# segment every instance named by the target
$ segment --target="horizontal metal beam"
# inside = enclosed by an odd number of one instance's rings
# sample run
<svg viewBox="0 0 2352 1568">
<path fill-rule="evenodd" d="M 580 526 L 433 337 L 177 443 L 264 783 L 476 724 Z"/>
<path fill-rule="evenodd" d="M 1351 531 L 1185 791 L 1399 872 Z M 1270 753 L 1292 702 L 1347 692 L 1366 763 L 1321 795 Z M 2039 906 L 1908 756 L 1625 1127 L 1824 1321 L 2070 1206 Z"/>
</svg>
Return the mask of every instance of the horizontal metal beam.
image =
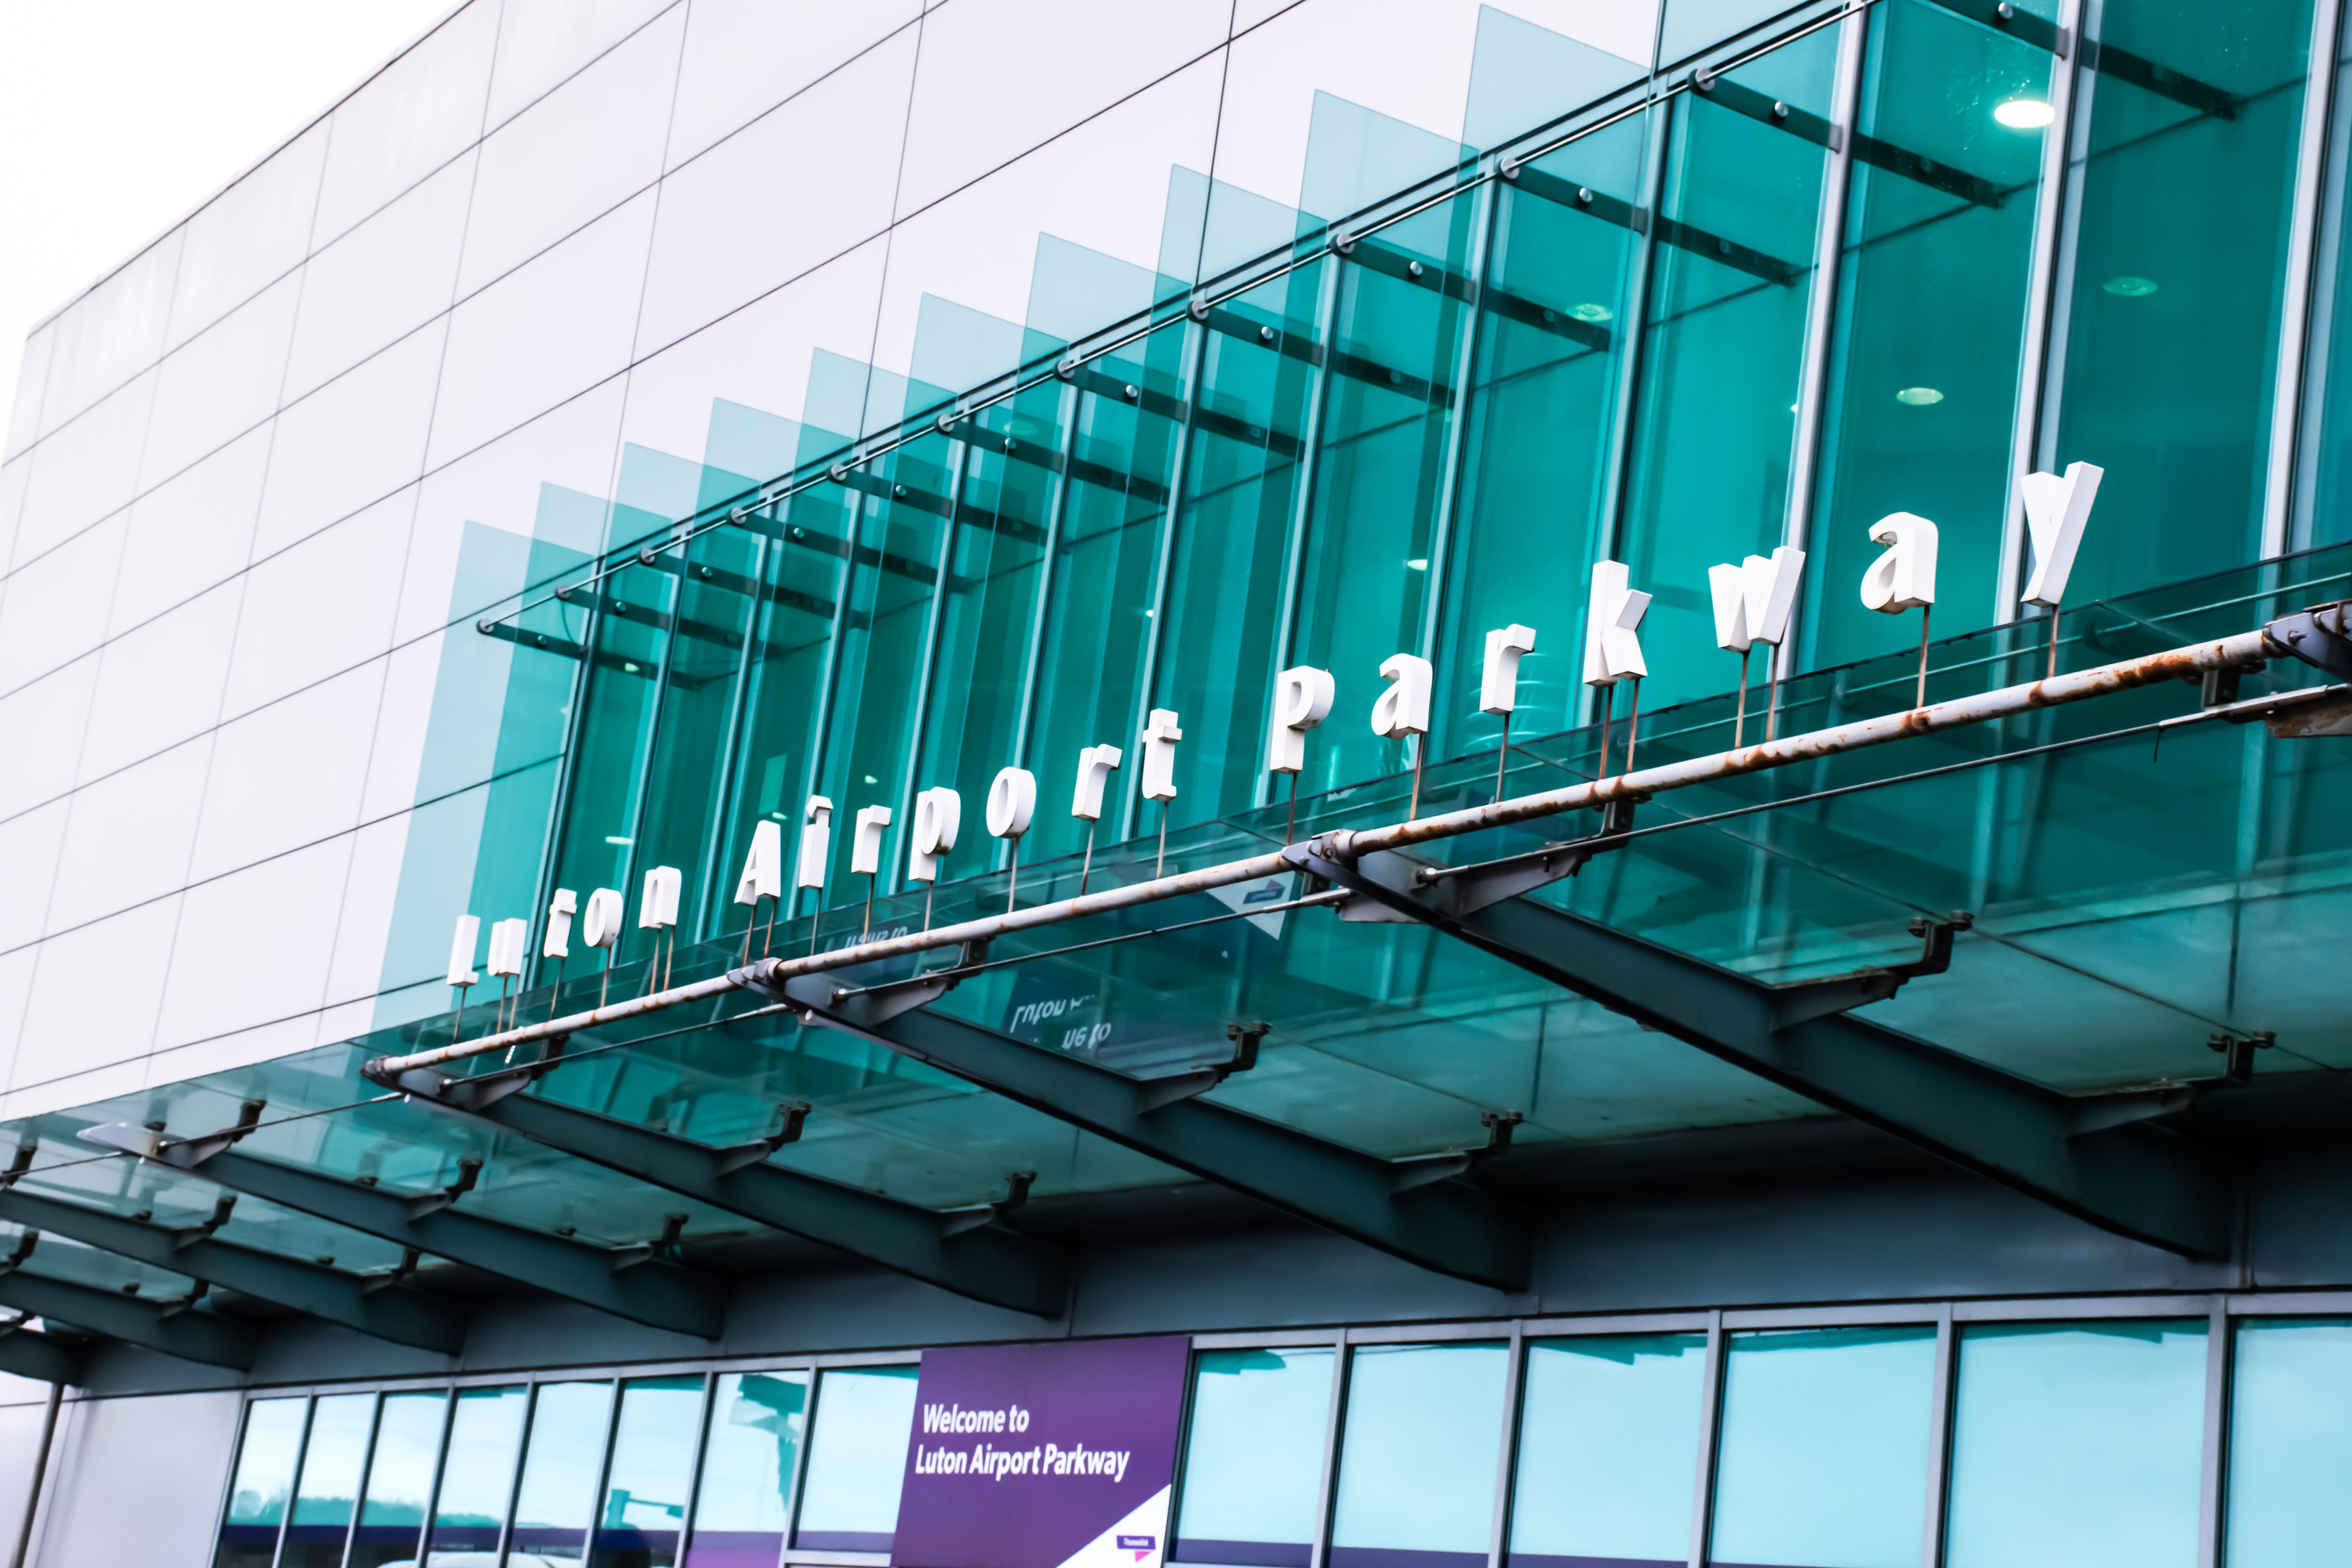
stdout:
<svg viewBox="0 0 2352 1568">
<path fill-rule="evenodd" d="M 1470 1163 L 1455 1155 L 1445 1177 L 1433 1180 L 1431 1161 L 1388 1161 L 1198 1098 L 1234 1069 L 1214 1067 L 1169 1079 L 1142 1080 L 920 1008 L 892 1015 L 887 993 L 845 996 L 828 976 L 804 976 L 770 993 L 799 1005 L 807 1020 L 845 1030 L 1079 1128 L 1426 1268 L 1501 1289 L 1524 1289 L 1529 1277 L 1530 1235 L 1527 1218 L 1506 1201 L 1454 1177 Z"/>
<path fill-rule="evenodd" d="M 992 1224 L 970 1225 L 972 1214 L 944 1214 L 766 1163 L 784 1138 L 722 1148 L 635 1125 L 520 1090 L 528 1080 L 521 1073 L 482 1079 L 451 1079 L 425 1068 L 402 1076 L 395 1086 L 434 1107 L 482 1121 L 658 1187 L 828 1246 L 963 1296 L 1044 1317 L 1059 1316 L 1068 1303 L 1068 1258 L 1060 1247 Z"/>
<path fill-rule="evenodd" d="M 464 1212 L 434 1194 L 406 1194 L 235 1152 L 218 1136 L 184 1141 L 116 1123 L 80 1134 L 242 1193 L 651 1326 L 705 1338 L 719 1338 L 724 1322 L 724 1299 L 716 1282 L 660 1258 L 603 1248 Z"/>
<path fill-rule="evenodd" d="M 1287 850 L 1294 868 L 1354 889 L 1391 912 L 1427 925 L 1825 1107 L 1851 1116 L 2100 1227 L 2179 1254 L 2207 1258 L 2229 1257 L 2234 1235 L 2235 1176 L 2221 1157 L 2144 1120 L 2116 1126 L 2084 1113 L 2092 1105 L 1958 1053 L 1923 1042 L 1842 1010 L 1891 994 L 1901 968 L 1807 984 L 1770 986 L 1547 904 L 1510 896 L 1479 907 L 1460 879 L 1423 886 L 1419 863 L 1396 853 L 1342 858 L 1324 838 Z"/>
<path fill-rule="evenodd" d="M 29 1272 L 19 1266 L 0 1273 L 0 1305 L 187 1360 L 239 1370 L 252 1369 L 257 1336 L 250 1324 L 230 1321 L 209 1311 L 150 1301 L 135 1296 Z"/>
<path fill-rule="evenodd" d="M 0 1218 L 318 1317 L 393 1342 L 454 1355 L 462 1349 L 466 1319 L 459 1305 L 353 1273 L 215 1238 L 205 1226 L 176 1227 L 142 1221 L 17 1188 L 0 1190 Z"/>
<path fill-rule="evenodd" d="M 77 1384 L 80 1379 L 84 1358 L 79 1349 L 62 1342 L 58 1336 L 25 1327 L 0 1328 L 0 1372 L 28 1379 L 63 1384 Z"/>
</svg>

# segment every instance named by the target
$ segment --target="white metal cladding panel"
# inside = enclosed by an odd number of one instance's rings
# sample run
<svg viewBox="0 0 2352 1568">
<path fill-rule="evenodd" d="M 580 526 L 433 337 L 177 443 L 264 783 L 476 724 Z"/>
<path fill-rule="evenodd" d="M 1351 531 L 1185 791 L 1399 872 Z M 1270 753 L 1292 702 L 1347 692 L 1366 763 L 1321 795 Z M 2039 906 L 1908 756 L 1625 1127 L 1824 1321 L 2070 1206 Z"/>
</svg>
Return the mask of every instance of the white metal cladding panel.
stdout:
<svg viewBox="0 0 2352 1568">
<path fill-rule="evenodd" d="M 236 1440 L 242 1395 L 234 1390 L 194 1394 L 77 1401 L 67 1405 L 52 1457 L 58 1478 L 28 1563 L 44 1568 L 78 1568 L 96 1564 L 140 1564 L 142 1568 L 203 1568 L 211 1559 L 213 1530 Z"/>
</svg>

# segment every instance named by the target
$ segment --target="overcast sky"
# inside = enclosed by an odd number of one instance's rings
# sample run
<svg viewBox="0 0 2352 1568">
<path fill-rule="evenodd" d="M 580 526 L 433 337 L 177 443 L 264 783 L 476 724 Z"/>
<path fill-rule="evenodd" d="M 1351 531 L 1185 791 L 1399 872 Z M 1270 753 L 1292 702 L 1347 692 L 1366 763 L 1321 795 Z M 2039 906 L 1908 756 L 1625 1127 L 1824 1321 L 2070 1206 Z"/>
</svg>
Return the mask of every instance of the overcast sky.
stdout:
<svg viewBox="0 0 2352 1568">
<path fill-rule="evenodd" d="M 24 336 L 30 328 L 290 135 L 451 8 L 456 0 L 0 0 L 0 405 L 13 405 Z"/>
</svg>

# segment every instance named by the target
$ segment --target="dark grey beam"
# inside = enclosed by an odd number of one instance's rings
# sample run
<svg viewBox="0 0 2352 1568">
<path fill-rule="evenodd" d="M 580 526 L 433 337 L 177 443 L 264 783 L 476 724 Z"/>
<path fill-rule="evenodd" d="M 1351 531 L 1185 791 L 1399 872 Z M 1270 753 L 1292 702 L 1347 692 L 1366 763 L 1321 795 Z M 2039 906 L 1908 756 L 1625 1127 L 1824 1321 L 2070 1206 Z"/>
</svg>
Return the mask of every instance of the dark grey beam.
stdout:
<svg viewBox="0 0 2352 1568">
<path fill-rule="evenodd" d="M 967 1297 L 1045 1317 L 1059 1316 L 1067 1302 L 1068 1268 L 1063 1248 L 992 1223 L 971 1225 L 973 1214 L 944 1214 L 765 1163 L 785 1137 L 722 1149 L 524 1093 L 525 1075 L 457 1080 L 420 1068 L 403 1076 L 394 1086 L 417 1099 L 462 1116 L 470 1116 L 659 1187 L 828 1246 Z"/>
<path fill-rule="evenodd" d="M 191 1361 L 249 1371 L 254 1360 L 256 1335 L 251 1326 L 203 1310 L 142 1300 L 135 1296 L 41 1275 L 15 1267 L 0 1274 L 0 1305 Z"/>
<path fill-rule="evenodd" d="M 1300 870 L 1357 891 L 1392 919 L 1417 921 L 1806 1098 L 1872 1125 L 2102 1228 L 2191 1258 L 2229 1257 L 2234 1234 L 2235 1177 L 2223 1158 L 2149 1121 L 2168 1106 L 2132 1108 L 2122 1121 L 2105 1100 L 2082 1100 L 1844 1012 L 1893 994 L 1904 966 L 1805 984 L 1771 987 L 1551 906 L 1507 896 L 1549 879 L 1527 868 L 1490 882 L 1486 902 L 1474 877 L 1423 885 L 1419 864 L 1391 853 L 1349 860 L 1326 838 L 1285 851 Z"/>
<path fill-rule="evenodd" d="M 83 1359 L 79 1351 L 61 1342 L 58 1336 L 24 1327 L 0 1326 L 0 1373 L 56 1384 L 75 1384 L 80 1379 Z"/>
<path fill-rule="evenodd" d="M 719 1338 L 724 1322 L 724 1300 L 716 1282 L 637 1248 L 603 1248 L 460 1211 L 454 1193 L 405 1194 L 234 1152 L 237 1130 L 194 1139 L 173 1138 L 121 1124 L 87 1129 L 80 1136 L 194 1173 L 222 1186 L 578 1301 L 648 1326 L 709 1338 Z"/>
<path fill-rule="evenodd" d="M 1508 1203 L 1459 1178 L 1471 1161 L 1458 1154 L 1425 1161 L 1388 1161 L 1198 1098 L 1246 1063 L 1237 1062 L 1164 1079 L 1142 1080 L 919 1008 L 893 1014 L 884 992 L 838 997 L 833 978 L 820 974 L 790 980 L 777 994 L 804 1009 L 808 1018 L 846 1030 L 1062 1121 L 1432 1270 L 1503 1289 L 1524 1289 L 1528 1280 L 1530 1240 L 1528 1220 Z M 757 966 L 736 973 L 758 990 Z"/>
<path fill-rule="evenodd" d="M 393 1342 L 454 1355 L 462 1349 L 466 1317 L 457 1304 L 431 1298 L 412 1289 L 216 1238 L 206 1225 L 173 1228 L 17 1189 L 0 1190 L 0 1218 L 316 1316 Z"/>
</svg>

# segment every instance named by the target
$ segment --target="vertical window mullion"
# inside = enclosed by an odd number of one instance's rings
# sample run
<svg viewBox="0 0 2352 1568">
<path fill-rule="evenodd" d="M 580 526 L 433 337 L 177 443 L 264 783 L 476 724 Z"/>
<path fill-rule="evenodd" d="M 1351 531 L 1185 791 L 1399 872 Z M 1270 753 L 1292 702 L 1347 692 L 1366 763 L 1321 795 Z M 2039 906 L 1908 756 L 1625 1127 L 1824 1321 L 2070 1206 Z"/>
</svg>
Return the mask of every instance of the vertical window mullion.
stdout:
<svg viewBox="0 0 2352 1568">
<path fill-rule="evenodd" d="M 1184 416 L 1177 435 L 1170 471 L 1167 510 L 1159 540 L 1149 618 L 1151 623 L 1138 690 L 1137 702 L 1123 745 L 1132 745 L 1155 701 L 1161 647 L 1166 637 L 1168 587 L 1177 546 L 1197 404 L 1202 395 L 1208 336 L 1206 296 L 1196 295 L 1192 304 L 1185 371 L 1180 383 Z M 1134 837 L 1141 796 L 1140 766 L 1120 770 L 1133 776 L 1122 785 L 1118 838 Z"/>
<path fill-rule="evenodd" d="M 1480 181 L 1472 199 L 1481 205 L 1472 217 L 1470 250 L 1464 274 L 1469 283 L 1468 299 L 1464 304 L 1454 372 L 1454 404 L 1441 461 L 1434 517 L 1428 549 L 1428 571 L 1418 648 L 1420 656 L 1434 664 L 1439 657 L 1438 644 L 1452 545 L 1450 537 L 1463 499 L 1465 450 L 1469 430 L 1478 348 L 1486 314 L 1486 295 L 1496 233 L 1504 199 L 1498 176 Z"/>
<path fill-rule="evenodd" d="M 1954 1397 L 1957 1339 L 1950 1303 L 1938 1306 L 1931 1401 L 1929 1469 L 1926 1497 L 1926 1523 L 1923 1534 L 1921 1568 L 1940 1568 L 1943 1557 L 1944 1513 L 1950 1467 L 1949 1459 Z"/>
<path fill-rule="evenodd" d="M 2325 190 L 2326 151 L 2330 143 L 2342 0 L 2315 0 L 2312 35 L 2292 206 L 2263 500 L 2261 555 L 2280 556 L 2292 547 L 2301 432 L 2298 420 L 2311 346 L 2314 291 L 2316 287 L 2319 219 Z"/>
<path fill-rule="evenodd" d="M 1297 638 L 1298 608 L 1305 566 L 1305 543 L 1315 499 L 1324 425 L 1330 395 L 1338 321 L 1349 278 L 1349 260 L 1339 247 L 1339 232 L 1334 229 L 1326 264 L 1330 269 L 1320 289 L 1312 340 L 1323 355 L 1311 381 L 1295 482 L 1297 492 L 1290 513 L 1283 556 L 1281 597 L 1277 613 L 1273 674 L 1288 668 Z M 1272 799 L 1272 774 L 1262 766 L 1256 772 L 1254 804 L 1263 806 Z"/>
<path fill-rule="evenodd" d="M 1726 1362 L 1723 1313 L 1718 1309 L 1708 1313 L 1706 1356 L 1703 1383 L 1705 1391 L 1693 1503 L 1687 1568 L 1704 1568 L 1709 1552 L 1715 1479 L 1722 1415 Z"/>
<path fill-rule="evenodd" d="M 1526 1341 L 1524 1321 L 1514 1321 L 1511 1329 L 1502 1414 L 1503 1428 L 1499 1449 L 1487 1568 L 1504 1568 L 1518 1444 L 1519 1415 L 1525 1379 Z"/>
<path fill-rule="evenodd" d="M 1056 404 L 1063 411 L 1058 468 L 1051 480 L 1053 495 L 1048 506 L 1022 687 L 1013 735 L 1014 766 L 1030 767 L 1033 717 L 1055 582 L 1061 535 L 1073 479 L 1072 473 L 1086 393 L 1073 380 Z"/>
<path fill-rule="evenodd" d="M 1344 1331 L 1334 1341 L 1334 1363 L 1313 1542 L 1310 1552 L 1309 1568 L 1328 1568 L 1335 1510 L 1339 1444 L 1345 1411 L 1347 1384 L 1352 1370 L 1349 1346 Z"/>
<path fill-rule="evenodd" d="M 2217 1568 L 2221 1560 L 2225 1480 L 2227 1469 L 2229 1393 L 2232 1346 L 2226 1296 L 2215 1295 L 2210 1303 L 2207 1338 L 2198 1542 L 2198 1568 Z"/>
</svg>

